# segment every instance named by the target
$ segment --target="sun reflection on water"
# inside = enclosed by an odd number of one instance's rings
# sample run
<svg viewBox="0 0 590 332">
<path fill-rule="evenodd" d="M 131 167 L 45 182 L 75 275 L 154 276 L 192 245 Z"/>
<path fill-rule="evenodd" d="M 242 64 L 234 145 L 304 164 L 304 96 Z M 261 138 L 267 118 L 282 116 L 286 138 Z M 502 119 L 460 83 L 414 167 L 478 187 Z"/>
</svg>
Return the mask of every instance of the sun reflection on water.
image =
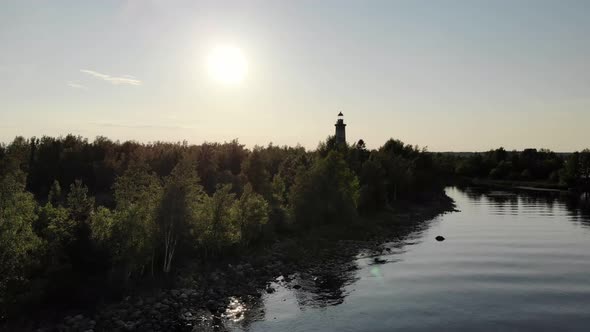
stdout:
<svg viewBox="0 0 590 332">
<path fill-rule="evenodd" d="M 245 316 L 245 314 L 248 309 L 244 302 L 239 299 L 235 297 L 231 297 L 230 302 L 227 307 L 223 315 L 223 317 L 231 321 L 235 322 L 239 322 L 243 320 Z"/>
</svg>

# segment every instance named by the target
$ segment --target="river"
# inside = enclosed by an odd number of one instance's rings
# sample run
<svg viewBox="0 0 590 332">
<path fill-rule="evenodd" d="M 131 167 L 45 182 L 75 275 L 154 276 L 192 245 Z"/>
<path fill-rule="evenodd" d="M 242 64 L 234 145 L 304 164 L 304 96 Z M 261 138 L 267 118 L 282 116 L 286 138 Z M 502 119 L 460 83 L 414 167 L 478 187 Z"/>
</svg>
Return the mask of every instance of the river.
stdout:
<svg viewBox="0 0 590 332">
<path fill-rule="evenodd" d="M 266 295 L 255 305 L 243 304 L 236 300 L 231 310 L 244 313 L 226 321 L 226 326 L 232 331 L 393 331 L 427 331 L 437 329 L 452 331 L 588 331 L 590 327 L 590 214 L 570 200 L 555 194 L 534 194 L 484 190 L 472 188 L 447 188 L 447 194 L 454 199 L 460 211 L 443 215 L 429 222 L 401 241 L 386 243 L 386 249 L 377 256 L 361 252 L 356 260 L 357 269 L 336 282 L 337 288 L 327 292 L 311 287 L 294 289 L 278 282 L 273 285 L 278 291 Z M 438 234 L 447 238 L 442 242 L 435 241 Z"/>
</svg>

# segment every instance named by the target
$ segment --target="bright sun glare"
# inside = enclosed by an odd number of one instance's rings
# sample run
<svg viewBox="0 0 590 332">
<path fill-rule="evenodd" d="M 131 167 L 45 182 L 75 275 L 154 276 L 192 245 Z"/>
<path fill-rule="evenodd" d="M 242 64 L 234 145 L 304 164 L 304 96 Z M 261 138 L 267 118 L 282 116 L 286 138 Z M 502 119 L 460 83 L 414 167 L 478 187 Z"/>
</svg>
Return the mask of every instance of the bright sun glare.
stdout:
<svg viewBox="0 0 590 332">
<path fill-rule="evenodd" d="M 218 46 L 212 50 L 207 59 L 207 69 L 212 78 L 224 84 L 233 84 L 240 83 L 246 76 L 248 69 L 248 65 L 245 57 L 239 48 L 232 46 Z"/>
</svg>

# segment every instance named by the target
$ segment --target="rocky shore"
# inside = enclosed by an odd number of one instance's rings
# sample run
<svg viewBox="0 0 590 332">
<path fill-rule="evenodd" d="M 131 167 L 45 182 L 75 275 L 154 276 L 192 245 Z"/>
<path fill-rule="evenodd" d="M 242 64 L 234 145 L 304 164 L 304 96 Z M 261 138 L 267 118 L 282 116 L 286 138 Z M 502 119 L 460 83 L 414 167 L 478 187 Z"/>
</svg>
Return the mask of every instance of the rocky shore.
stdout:
<svg viewBox="0 0 590 332">
<path fill-rule="evenodd" d="M 173 289 L 162 289 L 145 294 L 128 296 L 119 302 L 101 306 L 93 313 L 79 313 L 66 316 L 58 324 L 44 324 L 45 327 L 32 329 L 40 332 L 55 331 L 225 331 L 224 322 L 230 319 L 240 319 L 244 311 L 234 310 L 238 303 L 250 303 L 259 301 L 263 294 L 275 292 L 273 285 L 279 284 L 302 292 L 306 291 L 327 294 L 328 299 L 338 302 L 340 289 L 351 277 L 356 269 L 355 258 L 362 252 L 375 255 L 377 263 L 379 254 L 387 252 L 389 248 L 382 246 L 386 242 L 400 240 L 426 226 L 424 222 L 455 208 L 452 201 L 446 198 L 425 206 L 415 206 L 403 213 L 391 213 L 367 227 L 362 239 L 333 240 L 321 241 L 304 238 L 290 238 L 277 240 L 272 246 L 255 255 L 245 255 L 233 264 L 220 264 L 204 267 L 186 267 L 180 273 Z"/>
</svg>

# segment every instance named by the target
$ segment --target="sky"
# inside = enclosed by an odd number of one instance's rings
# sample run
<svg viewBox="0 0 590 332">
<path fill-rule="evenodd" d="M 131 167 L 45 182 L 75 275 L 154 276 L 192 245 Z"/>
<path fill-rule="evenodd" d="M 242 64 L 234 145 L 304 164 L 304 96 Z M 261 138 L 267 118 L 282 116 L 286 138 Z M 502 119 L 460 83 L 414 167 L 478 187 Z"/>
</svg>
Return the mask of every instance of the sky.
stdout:
<svg viewBox="0 0 590 332">
<path fill-rule="evenodd" d="M 317 1 L 102 1 L 5 1 L 0 2 L 0 142 L 11 142 L 16 135 L 32 136 L 77 134 L 93 140 L 98 134 L 116 140 L 156 141 L 221 142 L 236 139 L 247 145 L 300 145 L 312 149 L 333 132 L 338 112 L 343 112 L 349 144 L 362 138 L 370 148 L 377 148 L 391 137 L 435 151 L 482 151 L 502 146 L 508 149 L 545 148 L 564 152 L 590 148 L 590 1 L 499 0 Z M 208 57 L 220 44 L 239 49 L 247 64 L 247 71 L 241 82 L 228 84 L 213 78 L 207 65 Z"/>
</svg>

